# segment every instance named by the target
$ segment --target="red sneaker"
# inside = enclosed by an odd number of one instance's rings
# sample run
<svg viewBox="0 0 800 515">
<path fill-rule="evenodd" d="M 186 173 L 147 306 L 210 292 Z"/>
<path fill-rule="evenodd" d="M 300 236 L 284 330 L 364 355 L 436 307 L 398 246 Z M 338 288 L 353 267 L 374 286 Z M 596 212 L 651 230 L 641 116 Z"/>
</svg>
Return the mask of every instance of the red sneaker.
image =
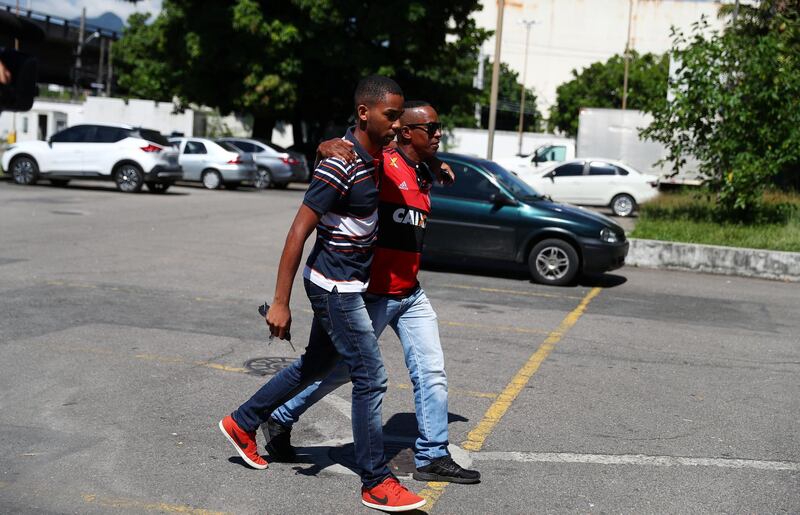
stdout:
<svg viewBox="0 0 800 515">
<path fill-rule="evenodd" d="M 219 421 L 219 428 L 225 436 L 233 445 L 240 456 L 247 464 L 256 469 L 264 469 L 268 468 L 268 462 L 259 455 L 257 450 L 256 431 L 251 432 L 243 431 L 230 415 Z"/>
<path fill-rule="evenodd" d="M 394 477 L 390 476 L 381 483 L 371 488 L 362 487 L 362 503 L 368 507 L 388 512 L 398 512 L 414 510 L 425 505 L 427 501 L 423 498 L 411 492 L 405 487 Z"/>
</svg>

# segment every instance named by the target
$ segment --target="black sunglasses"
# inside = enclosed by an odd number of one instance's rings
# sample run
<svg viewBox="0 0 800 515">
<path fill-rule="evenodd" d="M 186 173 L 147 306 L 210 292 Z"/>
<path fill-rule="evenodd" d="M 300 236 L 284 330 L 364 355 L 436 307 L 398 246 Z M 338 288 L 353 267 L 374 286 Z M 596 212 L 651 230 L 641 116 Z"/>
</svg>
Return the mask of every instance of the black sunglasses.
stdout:
<svg viewBox="0 0 800 515">
<path fill-rule="evenodd" d="M 442 122 L 428 122 L 426 123 L 407 124 L 406 127 L 412 128 L 424 128 L 426 131 L 429 137 L 433 137 L 437 131 L 440 131 L 442 127 Z"/>
</svg>

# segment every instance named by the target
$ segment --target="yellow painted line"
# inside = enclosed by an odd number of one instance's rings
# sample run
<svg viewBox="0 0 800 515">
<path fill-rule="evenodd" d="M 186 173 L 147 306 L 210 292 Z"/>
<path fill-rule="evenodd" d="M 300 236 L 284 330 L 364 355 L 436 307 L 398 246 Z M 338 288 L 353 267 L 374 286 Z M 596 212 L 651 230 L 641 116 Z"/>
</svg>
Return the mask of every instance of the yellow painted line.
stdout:
<svg viewBox="0 0 800 515">
<path fill-rule="evenodd" d="M 489 408 L 481 421 L 468 435 L 466 441 L 461 444 L 464 449 L 472 451 L 479 451 L 482 447 L 485 440 L 507 411 L 511 404 L 516 398 L 542 363 L 549 355 L 564 335 L 578 320 L 591 300 L 600 293 L 601 288 L 593 288 L 575 309 L 566 316 L 557 329 L 550 333 L 543 343 L 517 373 L 496 400 Z"/>
<path fill-rule="evenodd" d="M 248 369 L 240 367 L 235 367 L 213 363 L 207 362 L 195 362 L 196 365 L 202 366 L 213 369 L 227 372 L 244 373 L 249 373 Z"/>
<path fill-rule="evenodd" d="M 192 507 L 187 505 L 180 505 L 157 502 L 151 502 L 124 498 L 102 497 L 95 494 L 85 494 L 82 496 L 85 503 L 90 504 L 95 504 L 103 507 L 121 509 L 130 509 L 151 512 L 174 513 L 184 513 L 194 515 L 228 515 L 226 512 L 214 511 Z"/>
<path fill-rule="evenodd" d="M 462 443 L 461 448 L 474 452 L 480 450 L 488 437 L 500 421 L 519 394 L 568 330 L 573 327 L 582 315 L 590 302 L 601 292 L 601 288 L 593 288 L 582 299 L 578 306 L 566 316 L 555 330 L 551 332 L 545 340 L 512 379 L 503 391 L 487 410 L 483 418 L 467 436 L 467 440 Z M 426 509 L 429 513 L 443 493 L 448 483 L 438 483 L 431 482 L 418 494 L 427 499 Z"/>
<path fill-rule="evenodd" d="M 460 289 L 475 290 L 492 293 L 505 293 L 524 296 L 553 298 L 574 299 L 581 299 L 581 297 L 547 293 L 526 291 L 492 288 L 465 285 L 451 284 L 445 284 L 442 286 Z"/>
<path fill-rule="evenodd" d="M 134 356 L 135 358 L 143 360 L 175 364 L 183 364 L 204 367 L 228 372 L 243 373 L 248 373 L 249 371 L 245 368 L 235 367 L 204 361 L 188 361 L 179 357 L 172 357 L 147 354 L 139 354 Z"/>
<path fill-rule="evenodd" d="M 480 398 L 486 398 L 493 399 L 497 398 L 498 394 L 489 392 L 481 392 L 468 390 L 464 390 L 457 388 L 448 387 L 448 393 L 452 394 L 461 395 Z M 404 383 L 390 383 L 388 387 L 394 387 L 399 389 L 408 390 L 412 389 L 412 385 Z"/>
</svg>

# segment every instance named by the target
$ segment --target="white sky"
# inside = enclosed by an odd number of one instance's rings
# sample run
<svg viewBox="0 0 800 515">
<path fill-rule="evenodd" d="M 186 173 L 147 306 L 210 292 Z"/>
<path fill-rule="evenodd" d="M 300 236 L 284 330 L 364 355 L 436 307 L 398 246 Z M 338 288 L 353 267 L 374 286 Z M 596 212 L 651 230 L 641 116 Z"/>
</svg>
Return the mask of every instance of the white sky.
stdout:
<svg viewBox="0 0 800 515">
<path fill-rule="evenodd" d="M 150 12 L 154 18 L 161 10 L 162 0 L 141 0 L 135 4 L 124 0 L 19 0 L 20 8 L 33 10 L 69 19 L 80 16 L 82 7 L 86 7 L 87 17 L 96 17 L 106 12 L 112 12 L 118 16 L 125 22 L 129 15 L 135 12 Z M 14 5 L 17 0 L 2 0 L 6 3 Z"/>
</svg>

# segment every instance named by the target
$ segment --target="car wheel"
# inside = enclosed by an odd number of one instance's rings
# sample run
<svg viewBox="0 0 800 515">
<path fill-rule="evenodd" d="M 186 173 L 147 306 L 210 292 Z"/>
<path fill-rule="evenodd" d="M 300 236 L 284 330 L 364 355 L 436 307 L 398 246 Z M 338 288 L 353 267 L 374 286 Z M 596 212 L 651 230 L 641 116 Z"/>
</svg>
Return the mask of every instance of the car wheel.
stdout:
<svg viewBox="0 0 800 515">
<path fill-rule="evenodd" d="M 64 187 L 67 186 L 70 181 L 67 179 L 50 179 L 50 183 L 54 186 L 60 187 Z"/>
<path fill-rule="evenodd" d="M 619 194 L 612 199 L 611 208 L 615 215 L 621 217 L 626 217 L 631 215 L 636 210 L 636 202 L 629 194 Z"/>
<path fill-rule="evenodd" d="M 275 189 L 279 189 L 283 190 L 287 189 L 289 183 L 275 183 L 274 186 Z"/>
<path fill-rule="evenodd" d="M 149 191 L 153 193 L 163 193 L 167 191 L 172 184 L 166 183 L 159 183 L 147 182 L 146 185 Z"/>
<path fill-rule="evenodd" d="M 115 182 L 119 191 L 127 193 L 135 193 L 140 191 L 144 183 L 144 175 L 141 169 L 136 165 L 130 163 L 126 163 L 118 166 L 114 174 Z"/>
<path fill-rule="evenodd" d="M 225 184 L 225 188 L 231 190 L 235 190 L 239 188 L 242 182 L 238 181 L 233 181 L 231 182 L 226 182 Z"/>
<path fill-rule="evenodd" d="M 13 179 L 17 184 L 24 185 L 33 185 L 37 182 L 39 173 L 37 163 L 33 158 L 25 156 L 20 156 L 13 160 L 10 165 L 10 169 Z"/>
<path fill-rule="evenodd" d="M 535 245 L 531 251 L 528 260 L 529 269 L 535 281 L 543 284 L 558 285 L 565 285 L 570 283 L 578 273 L 579 267 L 579 260 L 578 253 L 572 245 L 561 239 L 546 239 Z"/>
<path fill-rule="evenodd" d="M 219 172 L 215 170 L 208 170 L 203 173 L 201 178 L 203 186 L 207 189 L 213 190 L 221 188 L 222 183 L 222 178 Z"/>
<path fill-rule="evenodd" d="M 255 188 L 261 190 L 270 188 L 273 185 L 272 180 L 272 175 L 269 169 L 261 167 L 262 168 L 258 168 L 256 176 L 254 183 Z"/>
</svg>

